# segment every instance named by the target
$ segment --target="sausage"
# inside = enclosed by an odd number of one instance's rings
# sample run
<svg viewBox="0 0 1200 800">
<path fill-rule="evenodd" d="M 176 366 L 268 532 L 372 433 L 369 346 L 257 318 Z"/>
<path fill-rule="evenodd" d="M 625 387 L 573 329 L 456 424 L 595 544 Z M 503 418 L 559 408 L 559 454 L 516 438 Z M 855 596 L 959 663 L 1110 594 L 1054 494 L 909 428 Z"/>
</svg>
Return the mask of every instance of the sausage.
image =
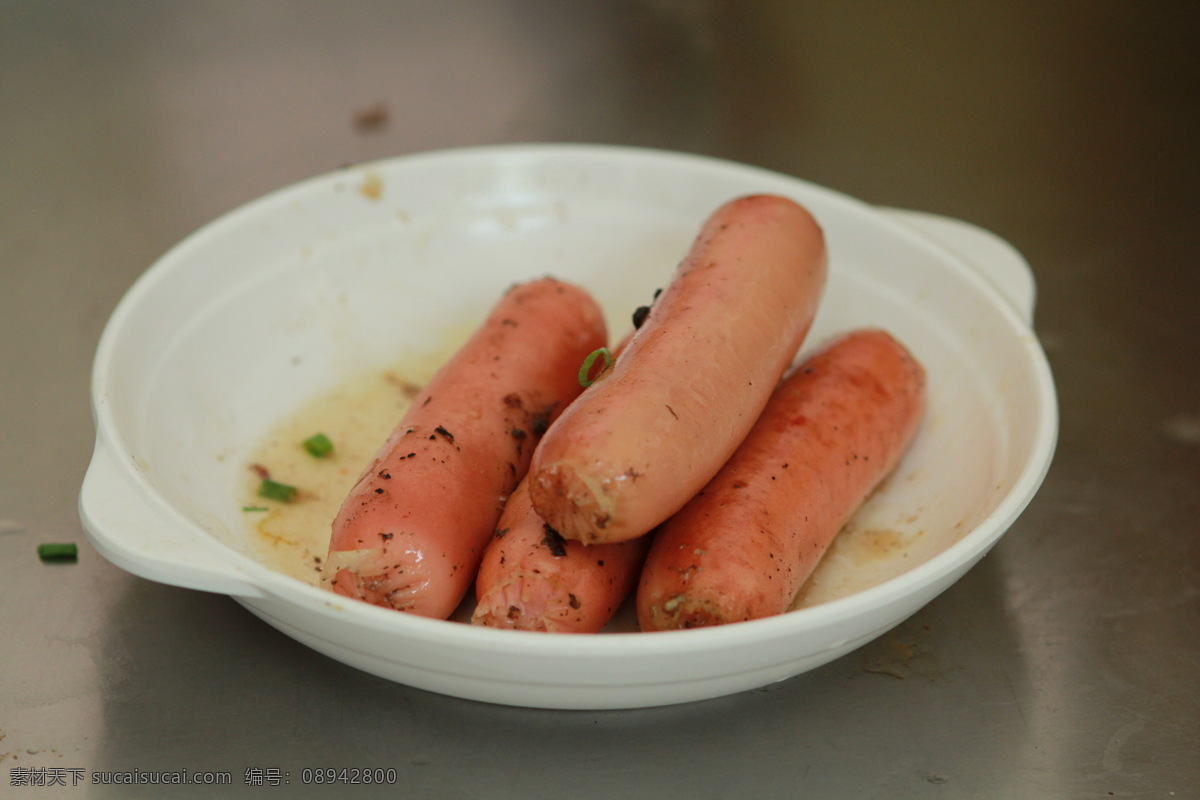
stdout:
<svg viewBox="0 0 1200 800">
<path fill-rule="evenodd" d="M 347 497 L 333 523 L 327 565 L 332 590 L 345 596 L 423 616 L 447 618 L 469 590 L 485 545 L 494 529 L 505 500 L 525 474 L 536 443 L 552 421 L 579 392 L 578 369 L 589 353 L 604 345 L 607 335 L 601 309 L 586 291 L 551 277 L 511 287 L 464 346 L 438 371 L 420 393 Z"/>
<path fill-rule="evenodd" d="M 695 498 L 658 530 L 646 560 L 637 591 L 638 621 L 643 630 L 691 628 L 765 617 L 784 612 L 839 530 L 877 485 L 894 468 L 918 428 L 925 408 L 925 371 L 899 342 L 882 330 L 861 329 L 839 337 L 798 366 L 776 390 L 756 425 L 729 461 Z"/>
<path fill-rule="evenodd" d="M 535 514 L 529 498 L 527 481 L 523 481 L 511 496 L 481 562 L 476 582 L 477 605 L 471 623 L 490 627 L 565 633 L 594 633 L 603 629 L 635 585 L 650 537 L 616 543 L 589 545 L 564 539 Z"/>
<path fill-rule="evenodd" d="M 826 279 L 827 259 L 822 230 L 808 211 L 793 201 L 769 194 L 736 198 L 715 211 L 701 229 L 688 254 L 611 371 L 568 408 L 538 446 L 531 469 L 530 495 L 537 513 L 565 538 L 592 544 L 627 540 L 643 535 L 676 511 L 714 475 L 747 433 L 799 347 L 813 320 Z"/>
<path fill-rule="evenodd" d="M 635 585 L 649 542 L 648 536 L 622 542 L 588 545 L 572 540 L 566 540 L 538 516 L 531 505 L 527 480 L 523 480 L 507 501 L 494 537 L 485 550 L 476 580 L 477 605 L 471 620 L 473 624 L 499 628 L 564 633 L 595 633 L 603 629 Z M 612 359 L 619 359 L 636 329 L 629 331 L 612 349 Z"/>
</svg>

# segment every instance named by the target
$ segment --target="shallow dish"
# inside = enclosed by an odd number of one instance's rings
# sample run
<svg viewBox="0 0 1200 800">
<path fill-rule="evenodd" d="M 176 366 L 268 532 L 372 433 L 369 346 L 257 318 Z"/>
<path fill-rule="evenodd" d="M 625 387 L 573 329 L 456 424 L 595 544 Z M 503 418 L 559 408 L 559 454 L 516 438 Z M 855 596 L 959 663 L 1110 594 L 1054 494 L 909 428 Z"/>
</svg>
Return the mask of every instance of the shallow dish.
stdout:
<svg viewBox="0 0 1200 800">
<path fill-rule="evenodd" d="M 1016 251 L 990 233 L 951 219 L 873 207 L 798 179 L 742 165 L 675 153 L 599 146 L 531 145 L 434 152 L 344 169 L 271 194 L 209 224 L 166 254 L 136 282 L 114 312 L 97 347 L 92 390 L 98 442 L 79 498 L 81 515 L 91 541 L 104 556 L 135 575 L 184 587 L 228 594 L 271 625 L 324 654 L 385 678 L 455 696 L 511 705 L 583 709 L 665 705 L 724 695 L 782 680 L 831 661 L 891 629 L 943 591 L 988 552 L 1031 500 L 1049 467 L 1058 429 L 1051 373 L 1030 325 L 1034 296 L 1031 272 Z M 613 337 L 627 330 L 629 312 L 667 281 L 703 219 L 724 200 L 754 191 L 789 195 L 811 208 L 826 231 L 831 254 L 830 283 L 805 351 L 835 332 L 864 324 L 888 328 L 912 349 L 929 373 L 930 410 L 916 441 L 896 473 L 856 516 L 851 533 L 887 531 L 889 546 L 869 553 L 832 552 L 795 610 L 775 618 L 709 629 L 647 634 L 621 630 L 582 637 L 503 631 L 419 618 L 340 598 L 273 568 L 255 556 L 239 492 L 252 447 L 270 426 L 340 380 L 438 352 L 481 317 L 507 285 L 546 273 L 587 286 L 607 310 Z"/>
</svg>

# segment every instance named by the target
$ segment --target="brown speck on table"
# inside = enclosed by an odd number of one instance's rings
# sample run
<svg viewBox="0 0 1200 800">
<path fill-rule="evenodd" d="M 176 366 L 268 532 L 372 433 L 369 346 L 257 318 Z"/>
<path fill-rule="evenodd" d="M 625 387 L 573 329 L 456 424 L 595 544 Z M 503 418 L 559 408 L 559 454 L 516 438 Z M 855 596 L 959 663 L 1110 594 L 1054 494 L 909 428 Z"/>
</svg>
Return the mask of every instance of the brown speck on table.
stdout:
<svg viewBox="0 0 1200 800">
<path fill-rule="evenodd" d="M 389 121 L 389 113 L 385 103 L 378 102 L 354 112 L 352 121 L 353 127 L 360 133 L 368 134 L 379 133 L 386 129 Z"/>
<path fill-rule="evenodd" d="M 872 644 L 866 653 L 862 669 L 866 673 L 883 675 L 901 680 L 916 677 L 923 677 L 929 680 L 947 676 L 952 670 L 939 668 L 931 653 L 922 643 L 932 630 L 930 625 L 908 621 Z"/>
</svg>

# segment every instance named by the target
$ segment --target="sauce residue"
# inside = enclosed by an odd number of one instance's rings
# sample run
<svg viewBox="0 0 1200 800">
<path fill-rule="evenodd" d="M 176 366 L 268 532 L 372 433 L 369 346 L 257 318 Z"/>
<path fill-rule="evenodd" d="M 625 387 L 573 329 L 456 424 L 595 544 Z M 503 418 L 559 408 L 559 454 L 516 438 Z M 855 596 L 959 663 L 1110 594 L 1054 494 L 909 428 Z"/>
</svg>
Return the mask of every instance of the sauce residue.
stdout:
<svg viewBox="0 0 1200 800">
<path fill-rule="evenodd" d="M 851 594 L 877 584 L 910 567 L 907 560 L 914 543 L 924 536 L 924 530 L 904 531 L 902 527 L 886 527 L 874 525 L 860 525 L 853 518 L 839 533 L 792 604 L 793 609 L 812 606 Z"/>
<path fill-rule="evenodd" d="M 243 512 L 251 531 L 248 540 L 255 558 L 267 566 L 313 585 L 320 585 L 333 520 L 348 493 L 403 414 L 420 387 L 390 372 L 369 374 L 346 383 L 326 395 L 319 396 L 276 425 L 253 452 L 246 473 L 242 506 L 250 510 Z M 256 496 L 263 469 L 274 480 L 294 486 L 300 491 L 291 504 L 267 500 Z M 321 431 L 333 442 L 333 452 L 319 459 L 303 448 L 303 440 Z"/>
<path fill-rule="evenodd" d="M 366 172 L 358 190 L 366 199 L 373 201 L 378 201 L 382 196 L 384 188 L 383 179 L 378 173 L 372 172 Z"/>
<path fill-rule="evenodd" d="M 392 371 L 375 371 L 341 383 L 336 389 L 316 397 L 276 424 L 253 451 L 247 466 L 241 504 L 245 510 L 250 554 L 266 566 L 315 586 L 322 586 L 322 569 L 328 546 L 332 523 L 346 496 L 420 390 L 420 385 Z M 809 607 L 858 592 L 902 572 L 923 558 L 919 544 L 927 531 L 917 527 L 920 515 L 894 520 L 894 526 L 869 515 L 856 516 L 841 531 L 791 605 L 793 609 Z M 256 494 L 264 469 L 271 479 L 298 487 L 295 502 L 283 503 L 260 498 Z M 333 453 L 318 459 L 304 449 L 303 441 L 319 431 L 333 441 Z M 608 630 L 637 630 L 629 600 Z"/>
</svg>

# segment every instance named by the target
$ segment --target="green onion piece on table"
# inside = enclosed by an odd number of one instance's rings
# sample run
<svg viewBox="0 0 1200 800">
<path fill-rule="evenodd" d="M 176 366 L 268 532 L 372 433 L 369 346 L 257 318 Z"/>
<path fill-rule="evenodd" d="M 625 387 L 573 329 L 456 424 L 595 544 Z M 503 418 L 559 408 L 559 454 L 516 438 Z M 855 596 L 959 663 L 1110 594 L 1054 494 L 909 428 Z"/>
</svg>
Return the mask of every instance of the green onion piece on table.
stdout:
<svg viewBox="0 0 1200 800">
<path fill-rule="evenodd" d="M 76 543 L 48 543 L 38 545 L 37 550 L 39 558 L 44 562 L 73 562 L 77 560 L 78 552 Z"/>
</svg>

